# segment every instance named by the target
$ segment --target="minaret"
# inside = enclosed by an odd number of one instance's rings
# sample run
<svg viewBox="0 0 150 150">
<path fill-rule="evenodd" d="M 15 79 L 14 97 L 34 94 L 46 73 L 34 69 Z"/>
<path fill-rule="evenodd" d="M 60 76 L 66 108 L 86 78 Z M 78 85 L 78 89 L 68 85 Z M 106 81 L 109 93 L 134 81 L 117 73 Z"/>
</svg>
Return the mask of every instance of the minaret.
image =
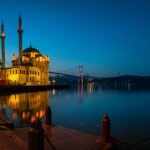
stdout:
<svg viewBox="0 0 150 150">
<path fill-rule="evenodd" d="M 1 37 L 0 35 L 2 43 L 1 45 L 2 53 L 2 69 L 5 69 L 5 43 L 4 45 L 5 38 L 4 27 L 3 22 L 2 20 L 1 31 Z"/>
<path fill-rule="evenodd" d="M 19 63 L 18 61 L 19 65 L 21 65 L 22 59 L 22 35 L 23 31 L 22 26 L 22 19 L 20 14 L 19 17 L 19 26 L 18 30 L 19 38 Z"/>
</svg>

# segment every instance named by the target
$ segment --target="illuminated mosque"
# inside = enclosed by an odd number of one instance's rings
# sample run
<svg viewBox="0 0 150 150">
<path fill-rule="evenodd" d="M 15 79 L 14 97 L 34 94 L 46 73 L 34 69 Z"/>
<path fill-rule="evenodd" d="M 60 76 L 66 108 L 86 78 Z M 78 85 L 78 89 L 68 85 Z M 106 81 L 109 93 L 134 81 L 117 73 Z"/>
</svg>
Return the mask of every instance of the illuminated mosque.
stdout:
<svg viewBox="0 0 150 150">
<path fill-rule="evenodd" d="M 2 57 L 0 75 L 0 85 L 47 85 L 50 83 L 49 78 L 49 65 L 50 61 L 49 56 L 45 56 L 45 58 L 40 52 L 40 51 L 34 48 L 30 45 L 30 47 L 23 50 L 22 49 L 22 36 L 23 32 L 22 25 L 22 19 L 20 15 L 19 18 L 19 26 L 18 30 L 19 38 L 19 55 L 17 58 L 15 54 L 12 56 L 12 66 L 11 66 L 7 68 L 5 66 L 5 39 L 4 26 L 2 21 L 1 32 L 1 37 L 0 35 L 1 41 Z"/>
</svg>

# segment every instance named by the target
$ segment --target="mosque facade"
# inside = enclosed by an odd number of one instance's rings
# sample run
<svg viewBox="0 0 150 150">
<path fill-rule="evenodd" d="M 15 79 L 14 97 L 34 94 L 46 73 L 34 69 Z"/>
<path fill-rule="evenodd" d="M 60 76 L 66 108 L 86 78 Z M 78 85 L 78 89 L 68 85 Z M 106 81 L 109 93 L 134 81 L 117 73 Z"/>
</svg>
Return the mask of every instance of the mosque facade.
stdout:
<svg viewBox="0 0 150 150">
<path fill-rule="evenodd" d="M 1 64 L 0 75 L 0 85 L 48 85 L 50 84 L 49 77 L 49 68 L 50 60 L 48 54 L 47 56 L 43 56 L 40 52 L 40 51 L 32 47 L 31 45 L 27 48 L 23 50 L 22 49 L 22 36 L 23 32 L 22 25 L 22 19 L 20 15 L 19 17 L 19 25 L 18 29 L 19 41 L 19 52 L 18 57 L 14 54 L 13 53 L 12 60 L 12 65 L 6 68 L 5 65 L 5 35 L 3 22 L 2 21 L 1 32 L 1 37 L 0 35 L 1 40 L 2 60 L 0 64 Z"/>
</svg>

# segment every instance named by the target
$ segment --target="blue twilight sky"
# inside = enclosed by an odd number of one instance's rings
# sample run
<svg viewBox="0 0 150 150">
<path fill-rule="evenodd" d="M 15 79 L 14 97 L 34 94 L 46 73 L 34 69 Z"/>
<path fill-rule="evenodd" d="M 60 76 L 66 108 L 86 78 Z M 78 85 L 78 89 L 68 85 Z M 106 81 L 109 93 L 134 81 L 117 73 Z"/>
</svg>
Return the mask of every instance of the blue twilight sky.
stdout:
<svg viewBox="0 0 150 150">
<path fill-rule="evenodd" d="M 12 54 L 14 53 L 18 55 L 18 35 L 17 31 L 18 27 L 18 17 L 20 12 L 22 16 L 24 33 L 23 34 L 23 49 L 29 47 L 31 42 L 33 48 L 37 48 L 44 55 L 49 55 L 51 60 L 50 68 L 54 71 L 58 71 L 65 70 L 76 67 L 79 65 L 83 65 L 86 72 L 92 75 L 101 76 L 108 76 L 121 74 L 150 75 L 150 60 L 149 62 L 150 54 L 150 0 L 0 0 L 0 20 L 4 20 L 6 38 L 5 42 L 6 46 L 6 58 L 7 64 L 10 64 Z"/>
</svg>

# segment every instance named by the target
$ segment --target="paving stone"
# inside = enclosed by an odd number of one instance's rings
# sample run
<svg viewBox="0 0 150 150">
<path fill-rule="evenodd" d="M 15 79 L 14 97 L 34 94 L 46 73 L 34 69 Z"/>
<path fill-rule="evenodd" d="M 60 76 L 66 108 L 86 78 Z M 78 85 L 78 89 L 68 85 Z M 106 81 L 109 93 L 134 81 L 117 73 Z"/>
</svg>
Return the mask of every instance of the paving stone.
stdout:
<svg viewBox="0 0 150 150">
<path fill-rule="evenodd" d="M 0 150 L 14 150 L 12 149 L 17 150 L 27 150 L 27 143 L 20 138 L 21 137 L 15 134 L 15 133 L 4 126 L 0 126 Z"/>
</svg>

